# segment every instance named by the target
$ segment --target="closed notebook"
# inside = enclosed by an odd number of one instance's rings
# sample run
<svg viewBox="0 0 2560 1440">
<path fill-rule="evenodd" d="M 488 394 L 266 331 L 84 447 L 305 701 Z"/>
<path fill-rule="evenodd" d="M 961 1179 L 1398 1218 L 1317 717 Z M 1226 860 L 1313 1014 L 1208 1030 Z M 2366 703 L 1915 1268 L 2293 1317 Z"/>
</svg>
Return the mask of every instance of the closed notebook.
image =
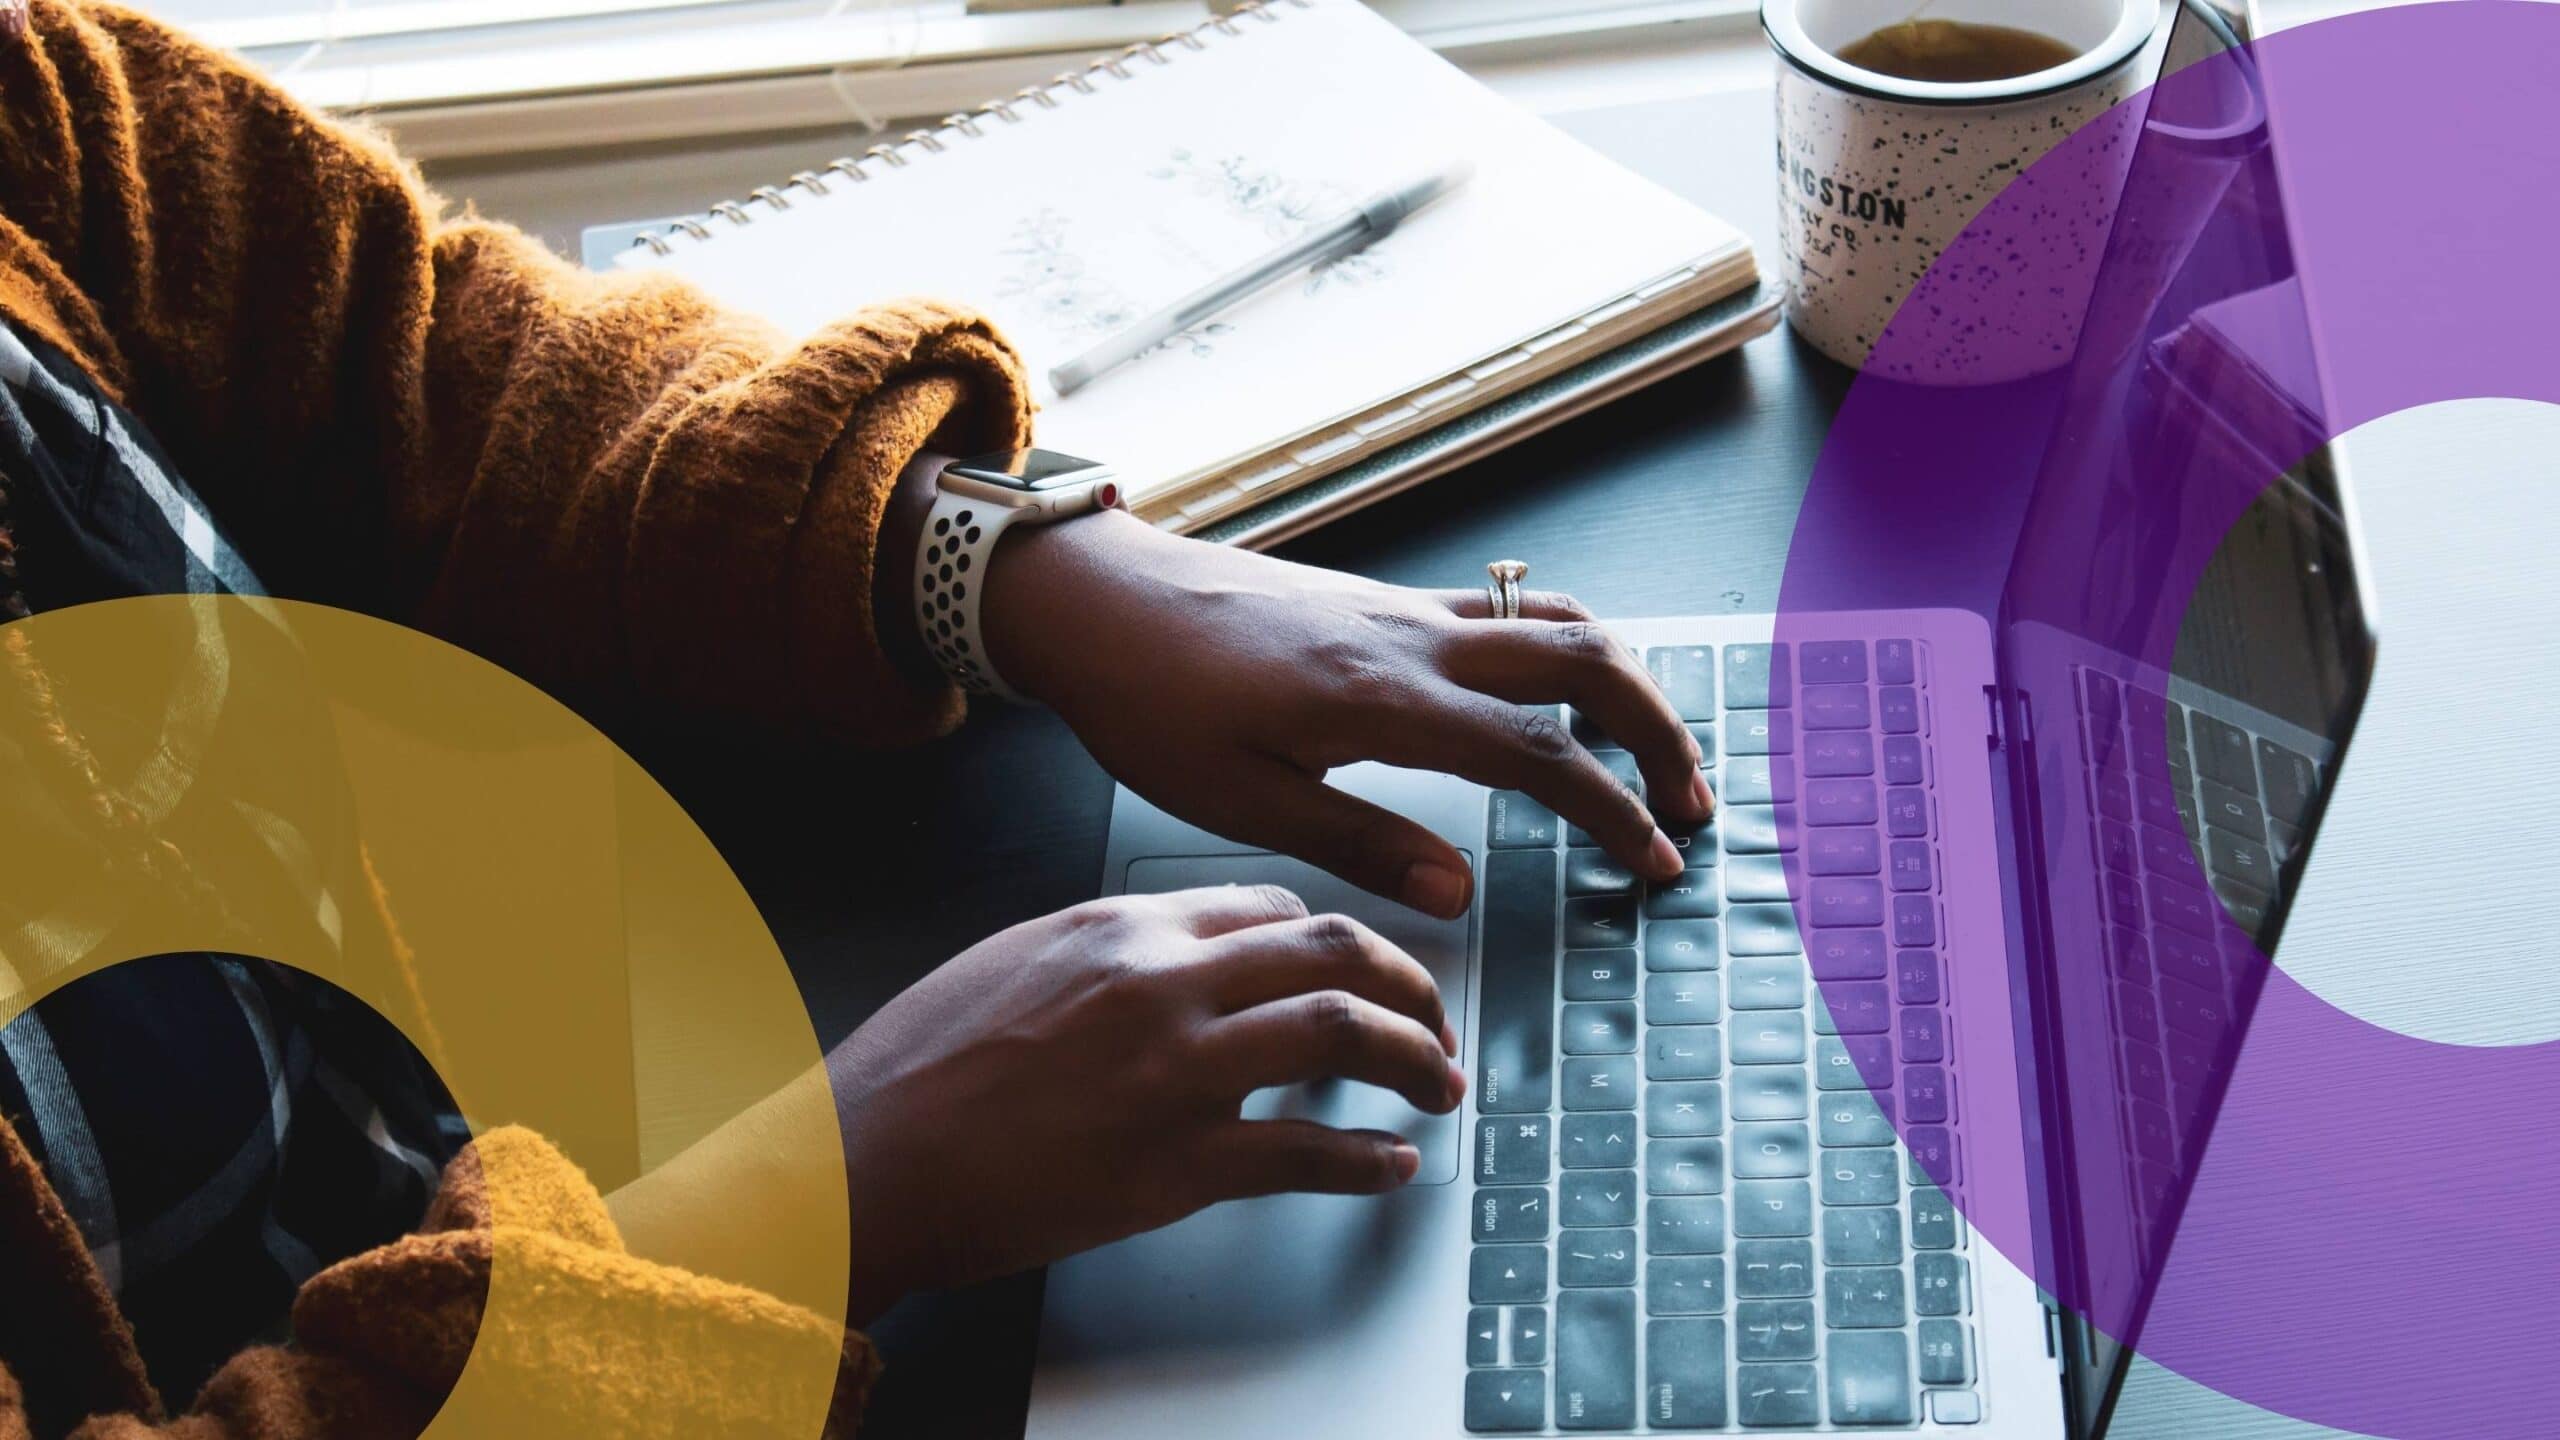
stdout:
<svg viewBox="0 0 2560 1440">
<path fill-rule="evenodd" d="M 1025 352 L 1036 380 L 1041 444 L 1113 464 L 1142 516 L 1172 529 L 1197 530 L 1362 461 L 1754 286 L 1758 269 L 1742 234 L 1497 97 L 1354 0 L 1280 0 L 1096 63 L 1068 76 L 658 234 L 618 256 L 618 265 L 669 269 L 799 335 L 890 295 L 932 295 L 983 308 Z M 1366 250 L 1283 281 L 1061 400 L 1045 380 L 1050 368 L 1379 189 L 1458 162 L 1473 166 L 1470 182 Z"/>
</svg>

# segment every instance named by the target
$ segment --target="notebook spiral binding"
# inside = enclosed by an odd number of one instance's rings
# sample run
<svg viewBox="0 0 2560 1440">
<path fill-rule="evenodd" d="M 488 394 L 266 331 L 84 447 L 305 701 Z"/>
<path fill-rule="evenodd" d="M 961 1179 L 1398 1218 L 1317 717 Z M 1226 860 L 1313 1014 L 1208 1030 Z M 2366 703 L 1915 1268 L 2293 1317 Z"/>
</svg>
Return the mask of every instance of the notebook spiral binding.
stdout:
<svg viewBox="0 0 2560 1440">
<path fill-rule="evenodd" d="M 1133 62 L 1145 61 L 1159 68 L 1173 63 L 1168 47 L 1201 51 L 1210 33 L 1245 34 L 1241 21 L 1277 22 L 1286 9 L 1309 9 L 1313 0 L 1247 0 L 1235 10 L 1149 42 L 1135 44 L 1002 98 L 947 116 L 938 124 L 868 148 L 856 155 L 838 157 L 819 169 L 797 171 L 780 184 L 757 186 L 744 201 L 725 200 L 710 206 L 704 216 L 681 219 L 659 231 L 640 233 L 630 243 L 662 255 L 674 254 L 677 240 L 709 241 L 719 233 L 709 222 L 716 219 L 735 229 L 753 224 L 756 216 L 746 207 L 760 204 L 769 214 L 791 210 L 794 201 L 784 192 L 796 189 L 813 198 L 830 194 L 829 175 L 857 184 L 871 180 L 876 170 L 904 168 L 914 161 L 905 151 L 910 147 L 928 154 L 947 150 L 946 134 L 974 140 L 988 133 L 988 119 L 1011 125 L 1025 123 L 1021 107 L 1060 108 L 1060 92 L 1097 94 L 1096 77 L 1106 76 L 1123 81 L 1134 78 Z"/>
</svg>

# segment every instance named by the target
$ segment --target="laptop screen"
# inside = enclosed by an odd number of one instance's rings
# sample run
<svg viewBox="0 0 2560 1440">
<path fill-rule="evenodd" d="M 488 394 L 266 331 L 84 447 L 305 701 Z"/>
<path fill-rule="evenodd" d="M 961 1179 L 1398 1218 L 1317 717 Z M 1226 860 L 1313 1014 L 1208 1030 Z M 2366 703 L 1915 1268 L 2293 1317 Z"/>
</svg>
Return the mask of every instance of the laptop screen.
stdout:
<svg viewBox="0 0 2560 1440">
<path fill-rule="evenodd" d="M 2014 959 L 2039 1010 L 2031 1043 L 2052 1209 L 2036 1272 L 2072 1317 L 2071 1400 L 2081 1434 L 2099 1426 L 2122 1380 L 2374 662 L 2348 492 L 2329 430 L 2259 76 L 2233 49 L 2248 32 L 2246 14 L 2187 0 L 2173 28 L 2165 81 L 2152 92 L 2083 342 L 2022 529 L 2003 604 L 2003 665 L 2020 715 L 2010 767 L 2023 936 Z"/>
</svg>

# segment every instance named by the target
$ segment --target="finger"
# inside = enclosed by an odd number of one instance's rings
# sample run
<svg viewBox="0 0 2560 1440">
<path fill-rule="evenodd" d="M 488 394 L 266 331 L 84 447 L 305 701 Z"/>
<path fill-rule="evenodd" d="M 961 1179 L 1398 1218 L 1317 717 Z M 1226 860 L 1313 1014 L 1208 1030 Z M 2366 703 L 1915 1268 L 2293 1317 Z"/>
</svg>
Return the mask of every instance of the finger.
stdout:
<svg viewBox="0 0 2560 1440">
<path fill-rule="evenodd" d="M 1229 884 L 1168 893 L 1150 898 L 1165 906 L 1194 937 L 1209 939 L 1262 927 L 1304 920 L 1309 912 L 1302 899 L 1284 887 L 1273 885 L 1243 885 Z"/>
<path fill-rule="evenodd" d="M 1596 623 L 1500 623 L 1463 627 L 1445 651 L 1444 672 L 1459 684 L 1516 704 L 1567 703 L 1625 746 L 1636 761 L 1650 795 L 1662 814 L 1697 824 L 1712 818 L 1714 804 L 1698 743 L 1662 691 L 1625 645 Z"/>
<path fill-rule="evenodd" d="M 1564 592 L 1523 590 L 1521 597 L 1520 619 L 1556 622 L 1591 622 L 1596 617 L 1580 602 Z M 1463 619 L 1484 620 L 1491 618 L 1490 597 L 1484 589 L 1472 590 L 1449 589 L 1430 592 L 1454 614 Z"/>
<path fill-rule="evenodd" d="M 1216 1084 L 1239 1099 L 1262 1088 L 1331 1079 L 1353 1080 L 1395 1091 L 1418 1109 L 1437 1115 L 1453 1110 L 1463 1095 L 1465 1078 L 1442 1047 L 1438 1036 L 1415 1020 L 1343 990 L 1324 990 L 1277 1000 L 1209 1022 L 1202 1032 L 1203 1051 Z"/>
<path fill-rule="evenodd" d="M 1595 841 L 1640 874 L 1668 880 L 1683 869 L 1680 851 L 1656 824 L 1641 799 L 1579 743 L 1549 709 L 1522 709 L 1450 683 L 1426 690 L 1420 703 L 1406 705 L 1369 735 L 1368 757 L 1393 765 L 1441 770 L 1492 788 L 1521 791 L 1589 833 Z"/>
<path fill-rule="evenodd" d="M 1226 782 L 1212 795 L 1188 803 L 1195 822 L 1239 841 L 1298 857 L 1369 891 L 1443 919 L 1464 915 L 1472 899 L 1473 877 L 1467 862 L 1447 841 L 1417 823 L 1327 785 L 1319 778 L 1267 756 L 1247 755 L 1235 761 Z"/>
<path fill-rule="evenodd" d="M 1395 1135 L 1382 1131 L 1337 1129 L 1297 1118 L 1260 1121 L 1231 1121 L 1213 1128 L 1199 1143 L 1194 1160 L 1211 1202 L 1297 1192 L 1354 1195 L 1387 1193 L 1410 1181 L 1419 1169 L 1419 1149 Z"/>
<path fill-rule="evenodd" d="M 1198 961 L 1208 979 L 1213 1000 L 1225 1011 L 1234 1012 L 1297 995 L 1328 989 L 1346 991 L 1417 1021 L 1437 1035 L 1446 1054 L 1456 1054 L 1456 1034 L 1447 1017 L 1439 988 L 1424 965 L 1356 919 L 1338 914 L 1327 914 L 1241 931 L 1204 947 Z"/>
</svg>

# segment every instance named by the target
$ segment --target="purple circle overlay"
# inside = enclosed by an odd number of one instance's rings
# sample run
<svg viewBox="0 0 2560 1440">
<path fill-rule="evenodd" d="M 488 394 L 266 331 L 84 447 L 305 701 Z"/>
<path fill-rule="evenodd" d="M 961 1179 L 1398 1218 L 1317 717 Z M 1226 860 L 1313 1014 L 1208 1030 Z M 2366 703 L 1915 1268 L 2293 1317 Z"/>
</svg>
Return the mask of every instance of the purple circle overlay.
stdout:
<svg viewBox="0 0 2560 1440">
<path fill-rule="evenodd" d="M 2056 211 L 2088 204 L 2093 175 L 2121 177 L 2121 209 L 2088 293 L 2051 297 L 2087 317 L 2069 363 L 2029 381 L 1965 390 L 1859 379 L 1825 442 L 1789 553 L 1775 638 L 1787 647 L 1838 635 L 1837 610 L 1963 610 L 1992 621 L 2004 676 L 2067 676 L 2093 652 L 2119 657 L 2123 674 L 2164 676 L 2207 562 L 2277 474 L 2355 427 L 2418 405 L 2484 396 L 2560 402 L 2560 90 L 2560 8 L 2521 0 L 2472 0 L 2383 10 L 2307 25 L 2180 69 L 2032 165 L 1943 255 L 1878 343 L 1880 356 L 1939 359 L 1965 336 L 1968 307 L 2016 304 L 2000 283 Z M 2228 1007 L 2162 1088 L 2169 1137 L 2147 1125 L 2130 1083 L 2060 1083 L 2039 1128 L 1961 1127 L 1944 1178 L 1975 1231 L 2101 1332 L 2230 1397 L 2321 1425 L 2401 1437 L 2552 1434 L 2548 1309 L 2560 1295 L 2560 1042 L 2492 1050 L 2397 1035 L 2340 1010 L 2291 979 L 2215 904 L 2200 953 L 2223 967 Z M 2013 858 L 1983 844 L 1940 846 L 1938 893 L 2006 893 L 2022 859 L 2038 881 L 2055 994 L 2105 997 L 2114 983 L 2102 819 L 2085 805 L 2049 803 Z M 2078 1242 L 2055 1246 L 2043 1191 L 1975 1184 L 1985 1174 L 2041 1174 L 2051 1153 L 2068 1151 L 2084 1181 L 2070 1206 Z M 1950 1005 L 2009 993 L 2014 958 L 1996 945 L 1947 945 L 1942 956 Z M 2195 298 L 2246 292 L 2257 301 L 2219 320 L 2229 349 L 2198 354 Z M 2127 761 L 2137 778 L 2168 765 L 2165 727 L 2133 717 Z M 1994 817 L 1991 799 L 1939 794 L 1945 834 L 1983 833 Z M 2461 959 L 2458 929 L 2409 954 L 2410 983 Z M 2205 403 L 2163 397 L 2160 374 L 2183 365 Z M 1898 1083 L 1890 1051 L 1860 1065 L 1880 1097 Z M 1808 880 L 1790 864 L 1799 925 L 1816 934 Z M 1835 1015 L 1858 1000 L 1847 981 L 1817 976 Z M 2006 1065 L 2007 1055 L 1968 1053 L 1962 1066 Z M 2457 916 L 2458 896 L 2411 900 Z M 2052 1027 L 2067 1046 L 2083 1015 Z"/>
</svg>

